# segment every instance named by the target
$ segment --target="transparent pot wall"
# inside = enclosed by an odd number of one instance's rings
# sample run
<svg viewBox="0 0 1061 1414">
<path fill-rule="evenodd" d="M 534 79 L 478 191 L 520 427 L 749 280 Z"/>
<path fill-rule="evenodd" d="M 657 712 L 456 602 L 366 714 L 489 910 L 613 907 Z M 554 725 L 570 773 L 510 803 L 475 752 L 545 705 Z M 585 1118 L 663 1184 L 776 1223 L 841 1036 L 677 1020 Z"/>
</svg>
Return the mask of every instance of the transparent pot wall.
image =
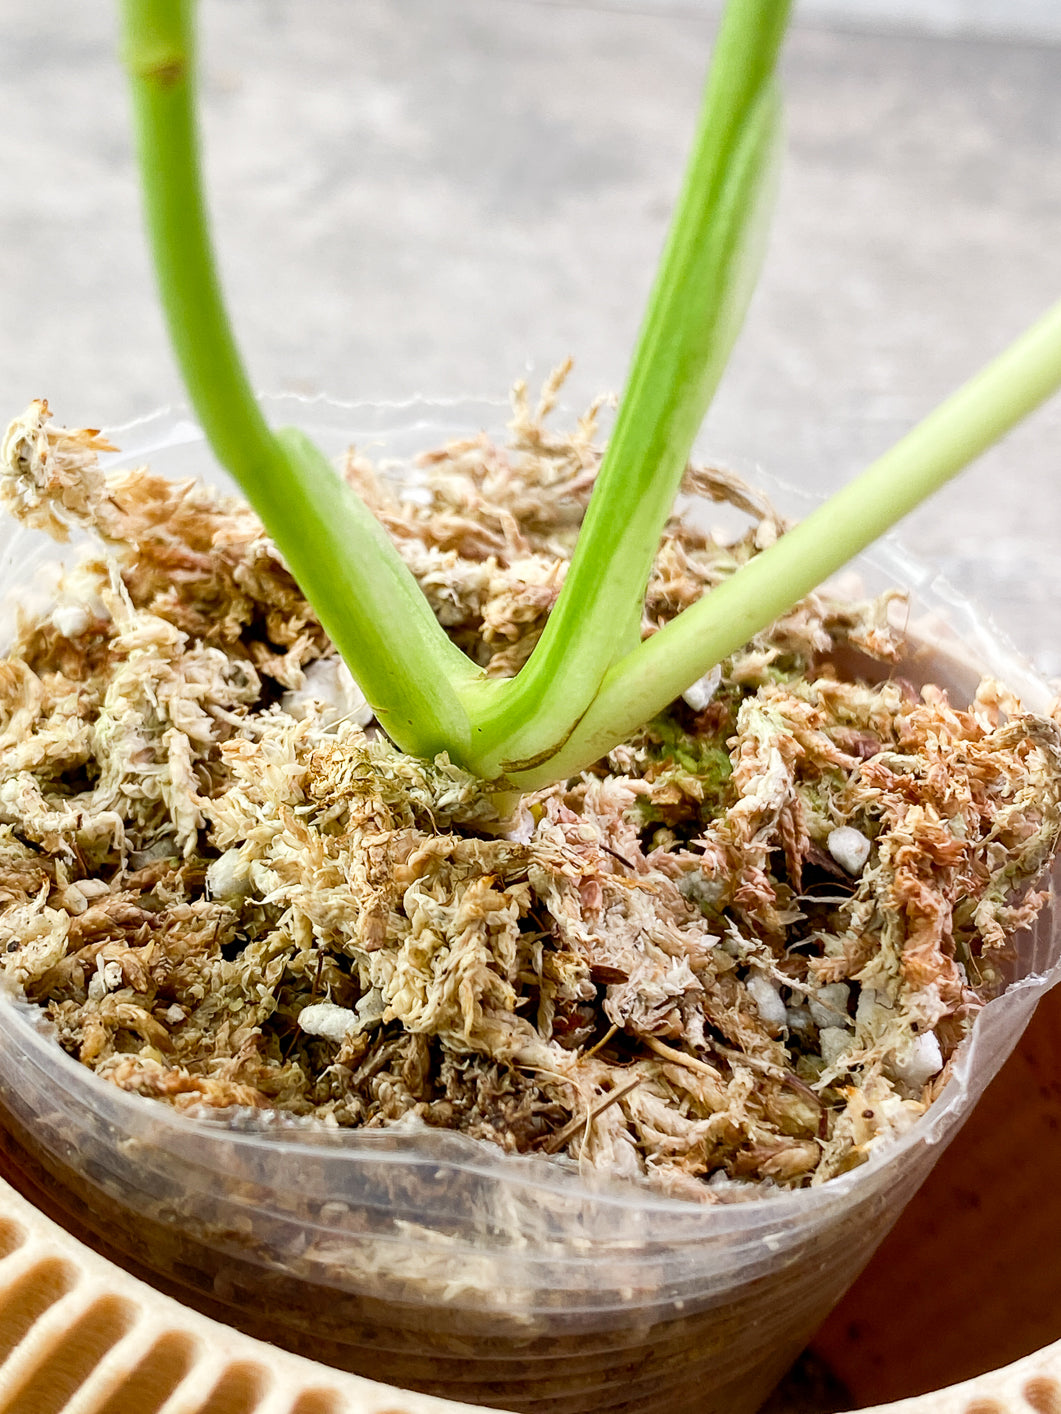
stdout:
<svg viewBox="0 0 1061 1414">
<path fill-rule="evenodd" d="M 47 1207 L 63 1210 L 105 1244 L 183 1295 L 259 1335 L 381 1380 L 465 1400 L 534 1411 L 749 1411 L 754 1409 L 867 1259 L 1013 1045 L 1057 965 L 1056 917 L 1048 911 L 1020 944 L 1019 980 L 982 1012 L 944 1096 L 904 1139 L 860 1168 L 811 1190 L 704 1207 L 624 1187 L 594 1187 L 543 1160 L 506 1156 L 453 1135 L 313 1130 L 192 1120 L 102 1082 L 59 1050 L 31 1009 L 7 996 L 0 1003 L 0 1081 L 7 1169 Z M 918 654 L 902 671 L 968 690 L 982 669 L 1008 681 L 1032 707 L 1045 705 L 1045 690 L 966 604 L 899 554 L 885 548 L 860 566 L 867 589 L 898 580 L 912 587 Z M 491 405 L 349 408 L 314 404 L 271 408 L 275 421 L 299 421 L 333 453 L 352 441 L 374 457 L 402 456 L 504 419 Z M 128 462 L 145 461 L 181 477 L 214 473 L 193 423 L 169 415 L 118 433 Z M 46 593 L 31 577 L 54 568 L 60 551 L 35 533 L 3 528 L 2 585 L 6 598 Z"/>
</svg>

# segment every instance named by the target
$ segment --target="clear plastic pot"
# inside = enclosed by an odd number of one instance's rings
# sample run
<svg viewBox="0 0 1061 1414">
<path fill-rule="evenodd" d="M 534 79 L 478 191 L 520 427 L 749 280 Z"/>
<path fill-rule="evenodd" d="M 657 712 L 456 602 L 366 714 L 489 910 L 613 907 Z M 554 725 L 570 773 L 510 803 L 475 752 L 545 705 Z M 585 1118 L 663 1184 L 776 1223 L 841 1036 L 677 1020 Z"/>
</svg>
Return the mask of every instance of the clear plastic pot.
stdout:
<svg viewBox="0 0 1061 1414">
<path fill-rule="evenodd" d="M 105 1083 L 59 1050 L 34 1008 L 0 995 L 0 1103 L 5 1171 L 44 1207 L 171 1291 L 257 1335 L 380 1380 L 468 1401 L 552 1414 L 595 1410 L 737 1414 L 754 1409 L 866 1261 L 1016 1042 L 1041 993 L 1058 977 L 1061 935 L 1050 908 L 1019 942 L 1017 977 L 980 1015 L 944 1095 L 908 1135 L 863 1166 L 817 1188 L 710 1207 L 666 1199 L 634 1187 L 588 1183 L 545 1160 L 507 1156 L 457 1136 L 433 1133 L 331 1131 L 293 1125 L 195 1120 Z M 982 671 L 1004 679 L 1033 707 L 1045 707 L 1048 691 L 964 600 L 887 544 L 859 563 L 866 589 L 901 583 L 911 590 L 915 651 L 903 673 L 968 693 Z M 353 442 L 377 457 L 402 458 L 458 434 L 502 425 L 503 409 L 490 403 L 355 407 L 276 400 L 269 415 L 307 427 L 331 453 Z M 156 470 L 220 480 L 192 420 L 162 413 L 117 433 L 125 465 L 149 461 Z M 7 602 L 47 595 L 61 552 L 43 537 L 7 524 L 0 532 L 0 587 Z M 784 488 L 770 487 L 784 511 L 800 511 Z"/>
</svg>

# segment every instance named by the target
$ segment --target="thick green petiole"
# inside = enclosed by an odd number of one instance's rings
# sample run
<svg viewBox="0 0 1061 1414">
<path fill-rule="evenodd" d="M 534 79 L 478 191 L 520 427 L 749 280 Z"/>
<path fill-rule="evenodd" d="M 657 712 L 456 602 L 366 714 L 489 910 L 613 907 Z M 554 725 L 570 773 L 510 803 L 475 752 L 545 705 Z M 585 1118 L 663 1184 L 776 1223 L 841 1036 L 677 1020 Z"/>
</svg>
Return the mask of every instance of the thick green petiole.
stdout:
<svg viewBox="0 0 1061 1414">
<path fill-rule="evenodd" d="M 470 725 L 454 686 L 478 678 L 479 670 L 442 632 L 427 599 L 394 548 L 385 530 L 309 438 L 296 429 L 282 429 L 275 434 L 290 467 L 278 502 L 257 505 L 264 524 L 283 551 L 288 566 L 318 612 L 321 622 L 354 674 L 388 736 L 411 754 L 431 757 L 447 749 L 457 761 L 467 759 Z M 287 522 L 286 545 L 272 527 L 278 518 Z M 337 586 L 330 577 L 342 576 Z"/>
<path fill-rule="evenodd" d="M 532 660 L 511 683 L 486 682 L 444 637 L 422 595 L 379 526 L 304 437 L 270 432 L 255 403 L 230 331 L 218 283 L 199 177 L 191 82 L 191 0 L 124 0 L 126 59 L 133 85 L 147 214 L 164 306 L 189 395 L 213 448 L 244 489 L 391 737 L 406 750 L 426 756 L 442 750 L 491 779 L 539 757 L 552 756 L 594 698 L 605 671 L 636 635 L 650 567 L 691 446 L 741 324 L 761 259 L 780 123 L 772 75 L 787 20 L 788 0 L 730 0 L 717 41 L 693 152 L 613 435 L 564 590 Z"/>
<path fill-rule="evenodd" d="M 189 395 L 218 458 L 239 482 L 392 739 L 408 752 L 428 757 L 442 751 L 486 779 L 527 788 L 563 778 L 590 764 L 865 547 L 1061 385 L 1061 305 L 829 503 L 652 638 L 636 647 L 646 583 L 692 444 L 741 325 L 760 262 L 778 144 L 779 110 L 773 76 L 790 0 L 729 0 L 717 43 L 693 151 L 613 433 L 562 593 L 530 660 L 514 680 L 489 682 L 446 638 L 418 586 L 380 525 L 313 444 L 298 431 L 271 432 L 255 402 L 231 334 L 215 270 L 200 182 L 191 86 L 191 0 L 123 0 L 126 60 L 132 81 L 147 218 L 168 324 Z"/>
<path fill-rule="evenodd" d="M 1061 387 L 1061 302 L 857 478 L 726 581 L 611 667 L 593 704 L 561 750 L 540 769 L 516 778 L 524 789 L 572 774 L 587 766 L 674 700 L 690 685 L 861 552 Z"/>
<path fill-rule="evenodd" d="M 515 772 L 552 753 L 594 698 L 603 674 L 638 630 L 648 576 L 693 443 L 743 321 L 761 262 L 779 152 L 780 107 L 772 75 L 787 21 L 788 0 L 731 0 L 723 17 L 687 171 L 613 431 L 562 592 L 534 653 L 516 678 L 482 701 L 474 685 L 467 698 L 473 721 L 473 752 L 479 768 L 489 775 Z"/>
<path fill-rule="evenodd" d="M 132 85 L 146 214 L 162 299 L 172 340 L 190 400 L 219 461 L 239 482 L 388 732 L 403 749 L 427 757 L 446 749 L 465 755 L 470 727 L 454 685 L 475 676 L 475 669 L 440 629 L 423 594 L 382 528 L 326 460 L 301 433 L 273 434 L 260 413 L 232 336 L 217 276 L 200 180 L 191 77 L 193 58 L 190 0 L 123 0 L 124 54 Z"/>
</svg>

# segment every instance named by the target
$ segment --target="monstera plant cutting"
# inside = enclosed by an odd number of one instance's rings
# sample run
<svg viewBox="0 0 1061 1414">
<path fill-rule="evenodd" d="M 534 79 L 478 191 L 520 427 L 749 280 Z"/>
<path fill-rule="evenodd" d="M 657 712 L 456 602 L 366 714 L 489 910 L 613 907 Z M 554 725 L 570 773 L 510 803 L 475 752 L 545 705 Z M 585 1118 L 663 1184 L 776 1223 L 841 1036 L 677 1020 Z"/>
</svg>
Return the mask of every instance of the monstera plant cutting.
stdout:
<svg viewBox="0 0 1061 1414">
<path fill-rule="evenodd" d="M 141 1221 L 125 1240 L 148 1268 L 204 1271 L 212 1300 L 267 1269 L 284 1318 L 269 1333 L 406 1383 L 534 1408 L 638 1407 L 703 1392 L 708 1361 L 719 1408 L 749 1407 L 881 1234 L 880 1185 L 906 1196 L 887 1155 L 922 1148 L 963 1078 L 976 1028 L 1020 978 L 1053 963 L 1041 886 L 1061 839 L 1060 718 L 994 679 L 933 681 L 898 587 L 854 601 L 819 586 L 1061 385 L 1061 307 L 1056 308 L 839 494 L 793 525 L 733 474 L 690 462 L 693 443 L 737 335 L 759 267 L 780 149 L 776 64 L 789 8 L 777 0 L 729 0 L 718 36 L 687 173 L 607 447 L 597 447 L 597 406 L 564 434 L 548 426 L 565 370 L 550 378 L 536 408 L 519 386 L 507 437 L 480 425 L 454 430 L 395 474 L 352 447 L 338 468 L 302 428 L 274 428 L 245 376 L 222 305 L 198 174 L 189 0 L 124 0 L 124 33 L 151 240 L 173 343 L 204 438 L 241 493 L 124 464 L 99 432 L 61 428 L 42 400 L 13 422 L 3 443 L 0 496 L 22 530 L 80 544 L 45 610 L 24 611 L 0 672 L 0 963 L 14 993 L 11 1023 L 107 1116 L 102 1138 L 65 1139 L 53 1102 L 3 1090 L 8 1127 L 99 1228 L 130 1204 Z M 813 1190 L 844 1195 L 837 1279 L 804 1293 L 752 1378 L 760 1291 L 778 1308 L 827 1221 Z M 473 1332 L 492 1332 L 497 1364 L 476 1383 L 463 1368 Z M 451 1184 L 476 1180 L 431 1226 L 424 1184 Z M 722 1247 L 695 1273 L 664 1250 L 704 1251 L 710 1223 Z M 746 518 L 743 530 L 716 532 L 702 510 L 726 502 Z M 608 1277 L 557 1275 L 607 1249 Z M 794 1201 L 808 1216 L 803 1248 L 784 1247 Z M 763 1283 L 764 1261 L 783 1248 L 786 1287 Z M 577 1374 L 589 1333 L 608 1374 Z M 205 1154 L 228 1143 L 209 1199 Z M 191 1168 L 167 1188 L 165 1145 Z M 650 1294 L 615 1337 L 631 1288 Z M 273 1160 L 289 1177 L 262 1197 Z"/>
</svg>

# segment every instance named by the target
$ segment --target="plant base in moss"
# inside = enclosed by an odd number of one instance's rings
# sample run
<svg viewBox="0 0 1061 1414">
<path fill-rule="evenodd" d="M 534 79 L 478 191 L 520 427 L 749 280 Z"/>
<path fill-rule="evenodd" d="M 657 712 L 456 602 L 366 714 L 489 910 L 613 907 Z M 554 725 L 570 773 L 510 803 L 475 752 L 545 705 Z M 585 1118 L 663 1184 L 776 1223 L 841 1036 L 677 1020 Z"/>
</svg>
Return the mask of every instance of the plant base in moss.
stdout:
<svg viewBox="0 0 1061 1414">
<path fill-rule="evenodd" d="M 94 531 L 101 547 L 70 574 L 49 617 L 24 624 L 0 675 L 4 754 L 0 775 L 0 955 L 6 974 L 46 1011 L 63 1046 L 114 1084 L 195 1113 L 249 1108 L 332 1125 L 445 1127 L 501 1147 L 648 1183 L 671 1195 L 719 1202 L 760 1186 L 816 1184 L 858 1163 L 916 1120 L 947 1079 L 951 1058 L 979 1007 L 1002 986 L 1008 935 L 1033 916 L 1042 896 L 1027 890 L 1055 850 L 1061 825 L 1058 727 L 987 682 L 966 708 L 887 674 L 901 646 L 885 599 L 859 605 L 809 598 L 584 775 L 522 797 L 498 793 L 448 761 L 408 758 L 389 744 L 252 512 L 202 486 L 98 467 L 96 434 L 61 430 L 36 403 L 5 439 L 3 497 L 23 521 L 62 536 L 71 524 Z M 511 676 L 525 660 L 557 595 L 598 463 L 593 412 L 568 436 L 546 429 L 553 388 L 533 415 L 520 392 L 507 447 L 479 435 L 428 453 L 396 483 L 351 451 L 343 470 L 385 525 L 453 640 L 489 676 Z M 729 474 L 703 468 L 687 473 L 687 491 L 738 506 L 751 523 L 734 539 L 671 521 L 650 580 L 642 633 L 649 635 L 785 532 L 771 508 Z M 837 668 L 854 648 L 868 674 L 852 679 Z"/>
</svg>

